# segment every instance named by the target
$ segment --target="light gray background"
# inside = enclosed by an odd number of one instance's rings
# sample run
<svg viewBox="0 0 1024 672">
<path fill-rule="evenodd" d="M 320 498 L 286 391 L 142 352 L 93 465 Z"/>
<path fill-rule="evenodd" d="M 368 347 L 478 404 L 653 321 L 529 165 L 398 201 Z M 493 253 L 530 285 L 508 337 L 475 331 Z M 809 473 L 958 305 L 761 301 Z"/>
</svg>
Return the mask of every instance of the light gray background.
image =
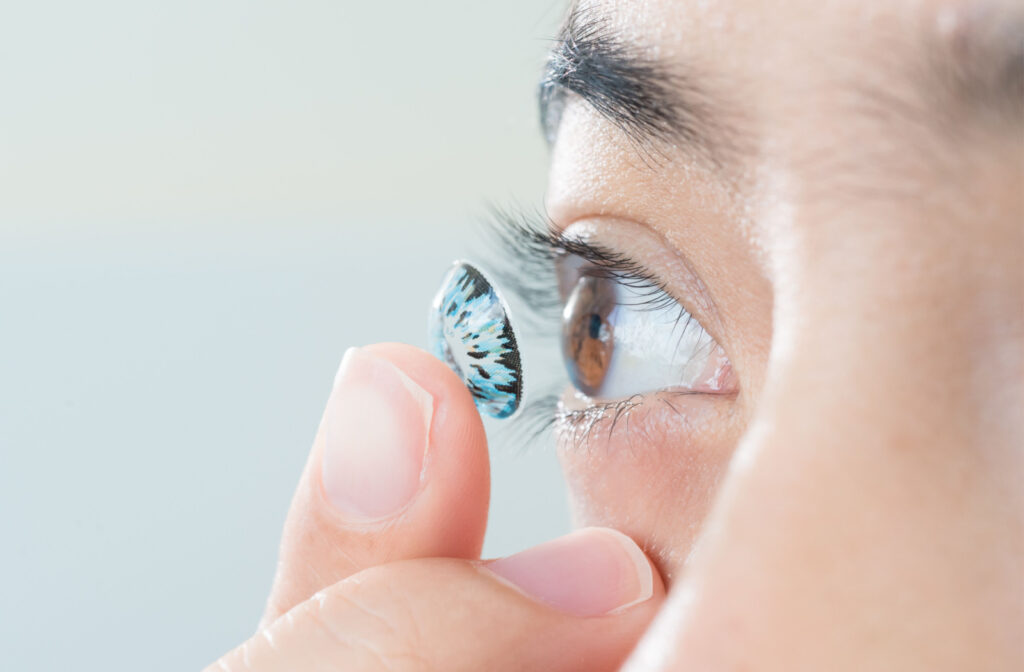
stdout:
<svg viewBox="0 0 1024 672">
<path fill-rule="evenodd" d="M 247 636 L 256 622 L 272 575 L 279 532 L 338 361 L 346 346 L 389 339 L 422 344 L 426 306 L 448 262 L 472 249 L 473 220 L 488 199 L 536 203 L 542 196 L 546 156 L 536 121 L 533 88 L 563 5 L 552 0 L 403 2 L 204 0 L 0 1 L 0 554 L 0 668 L 7 670 L 195 670 Z M 551 449 L 494 450 L 494 491 L 487 554 L 503 554 L 563 533 L 568 527 L 564 494 Z"/>
</svg>

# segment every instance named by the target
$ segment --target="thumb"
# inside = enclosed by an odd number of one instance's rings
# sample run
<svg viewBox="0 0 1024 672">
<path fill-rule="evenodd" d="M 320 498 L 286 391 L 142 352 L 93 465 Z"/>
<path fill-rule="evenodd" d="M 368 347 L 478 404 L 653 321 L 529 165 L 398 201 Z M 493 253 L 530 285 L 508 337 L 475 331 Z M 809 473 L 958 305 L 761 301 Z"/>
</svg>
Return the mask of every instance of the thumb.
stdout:
<svg viewBox="0 0 1024 672">
<path fill-rule="evenodd" d="M 588 528 L 518 554 L 489 563 L 446 558 L 410 560 L 368 569 L 317 594 L 209 668 L 207 672 L 265 672 L 302 669 L 326 672 L 415 672 L 473 670 L 614 671 L 623 662 L 664 598 L 664 587 L 652 564 L 633 541 L 621 533 L 603 528 Z"/>
</svg>

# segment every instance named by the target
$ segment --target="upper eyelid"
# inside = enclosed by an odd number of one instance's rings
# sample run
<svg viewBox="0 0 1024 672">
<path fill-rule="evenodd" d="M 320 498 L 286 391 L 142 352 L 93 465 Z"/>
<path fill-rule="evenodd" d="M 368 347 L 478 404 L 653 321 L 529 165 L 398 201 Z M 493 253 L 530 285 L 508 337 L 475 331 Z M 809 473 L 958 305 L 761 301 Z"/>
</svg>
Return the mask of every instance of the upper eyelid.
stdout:
<svg viewBox="0 0 1024 672">
<path fill-rule="evenodd" d="M 570 236 L 565 236 L 561 232 L 571 227 L 572 221 L 557 229 L 549 222 L 547 230 L 540 233 L 543 243 L 556 253 L 563 256 L 574 255 L 584 258 L 615 273 L 647 281 L 661 290 L 670 298 L 676 302 L 711 334 L 717 343 L 722 343 L 717 333 L 720 324 L 717 322 L 715 302 L 709 294 L 701 294 L 707 303 L 701 306 L 699 296 L 678 295 L 665 280 L 648 266 L 625 253 L 597 244 Z M 677 257 L 692 276 L 699 287 L 704 288 L 703 282 L 686 259 L 675 251 Z M 710 330 L 704 318 L 698 316 L 710 317 L 713 325 Z M 578 221 L 583 218 L 574 218 Z M 675 250 L 670 244 L 669 248 Z"/>
<path fill-rule="evenodd" d="M 522 301 L 527 309 L 520 313 L 530 322 L 533 329 L 545 333 L 554 319 L 561 316 L 565 298 L 558 262 L 575 253 L 614 272 L 648 280 L 685 311 L 722 347 L 726 348 L 716 302 L 689 261 L 670 243 L 663 241 L 686 273 L 679 285 L 690 289 L 682 296 L 648 266 L 625 253 L 563 233 L 576 223 L 591 218 L 578 215 L 558 224 L 541 211 L 515 208 L 505 208 L 491 205 L 485 230 L 502 257 L 495 269 L 495 273 L 503 285 Z M 661 239 L 657 230 L 648 229 Z"/>
<path fill-rule="evenodd" d="M 644 264 L 624 253 L 574 237 L 563 235 L 550 220 L 532 221 L 521 215 L 516 217 L 507 212 L 495 209 L 491 211 L 500 226 L 492 226 L 491 231 L 496 237 L 499 246 L 510 252 L 522 262 L 548 264 L 554 272 L 560 298 L 564 301 L 567 291 L 572 288 L 563 286 L 564 272 L 563 266 L 574 258 L 587 263 L 628 286 L 633 286 L 634 281 L 647 284 L 654 288 L 667 299 L 677 303 L 692 314 L 685 302 L 674 296 L 664 281 Z M 522 284 L 512 282 L 513 289 L 523 289 Z M 526 271 L 539 271 L 535 267 Z"/>
</svg>

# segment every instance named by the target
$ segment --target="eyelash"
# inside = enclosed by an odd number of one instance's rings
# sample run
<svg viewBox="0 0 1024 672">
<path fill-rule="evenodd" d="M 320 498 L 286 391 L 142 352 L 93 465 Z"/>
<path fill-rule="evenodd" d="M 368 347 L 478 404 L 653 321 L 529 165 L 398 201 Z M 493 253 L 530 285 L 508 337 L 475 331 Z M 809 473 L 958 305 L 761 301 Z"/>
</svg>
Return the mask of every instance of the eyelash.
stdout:
<svg viewBox="0 0 1024 672">
<path fill-rule="evenodd" d="M 547 218 L 540 213 L 492 207 L 485 229 L 497 252 L 494 274 L 504 288 L 519 299 L 518 303 L 524 308 L 517 317 L 533 332 L 551 338 L 553 325 L 560 325 L 563 298 L 558 286 L 557 261 L 572 256 L 580 258 L 590 266 L 587 273 L 611 279 L 627 286 L 644 288 L 641 303 L 629 304 L 637 310 L 656 310 L 675 305 L 680 312 L 676 322 L 685 320 L 681 335 L 694 317 L 669 293 L 661 280 L 640 263 L 626 255 L 593 243 L 561 236 Z M 637 394 L 625 399 L 595 403 L 581 410 L 568 410 L 561 407 L 559 393 L 549 393 L 530 399 L 516 424 L 529 440 L 537 438 L 556 426 L 565 430 L 575 446 L 588 445 L 597 428 L 609 420 L 608 437 L 620 425 L 628 426 L 628 415 L 645 401 L 647 395 Z M 661 400 L 674 412 L 680 412 L 666 399 Z M 693 392 L 679 391 L 670 394 L 687 395 Z"/>
<path fill-rule="evenodd" d="M 692 318 L 686 310 L 671 296 L 663 282 L 643 265 L 624 254 L 599 245 L 559 235 L 545 218 L 522 211 L 516 212 L 494 208 L 488 229 L 498 246 L 502 263 L 498 270 L 503 284 L 520 297 L 533 313 L 530 317 L 535 322 L 557 320 L 562 307 L 562 298 L 558 290 L 556 263 L 560 258 L 575 256 L 592 265 L 587 274 L 609 279 L 628 287 L 645 289 L 642 303 L 629 305 L 642 310 L 657 310 L 674 305 L 679 307 L 680 317 Z"/>
</svg>

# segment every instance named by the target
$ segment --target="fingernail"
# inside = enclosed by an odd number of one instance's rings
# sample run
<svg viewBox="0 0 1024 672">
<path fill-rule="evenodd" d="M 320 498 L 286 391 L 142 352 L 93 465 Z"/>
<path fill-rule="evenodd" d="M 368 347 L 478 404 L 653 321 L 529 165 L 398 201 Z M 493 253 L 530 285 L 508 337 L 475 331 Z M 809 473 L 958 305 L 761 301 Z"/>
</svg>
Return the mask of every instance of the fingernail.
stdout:
<svg viewBox="0 0 1024 672">
<path fill-rule="evenodd" d="M 586 528 L 511 556 L 488 563 L 485 567 L 529 595 L 558 609 L 579 616 L 597 616 L 621 610 L 647 600 L 653 595 L 653 575 L 651 566 L 642 550 L 625 534 L 606 528 Z"/>
<path fill-rule="evenodd" d="M 324 416 L 325 443 L 322 464 L 323 487 L 328 500 L 341 513 L 358 523 L 392 517 L 403 509 L 418 491 L 433 411 L 433 400 L 430 394 L 389 361 L 357 348 L 350 348 L 345 354 L 339 368 Z"/>
</svg>

